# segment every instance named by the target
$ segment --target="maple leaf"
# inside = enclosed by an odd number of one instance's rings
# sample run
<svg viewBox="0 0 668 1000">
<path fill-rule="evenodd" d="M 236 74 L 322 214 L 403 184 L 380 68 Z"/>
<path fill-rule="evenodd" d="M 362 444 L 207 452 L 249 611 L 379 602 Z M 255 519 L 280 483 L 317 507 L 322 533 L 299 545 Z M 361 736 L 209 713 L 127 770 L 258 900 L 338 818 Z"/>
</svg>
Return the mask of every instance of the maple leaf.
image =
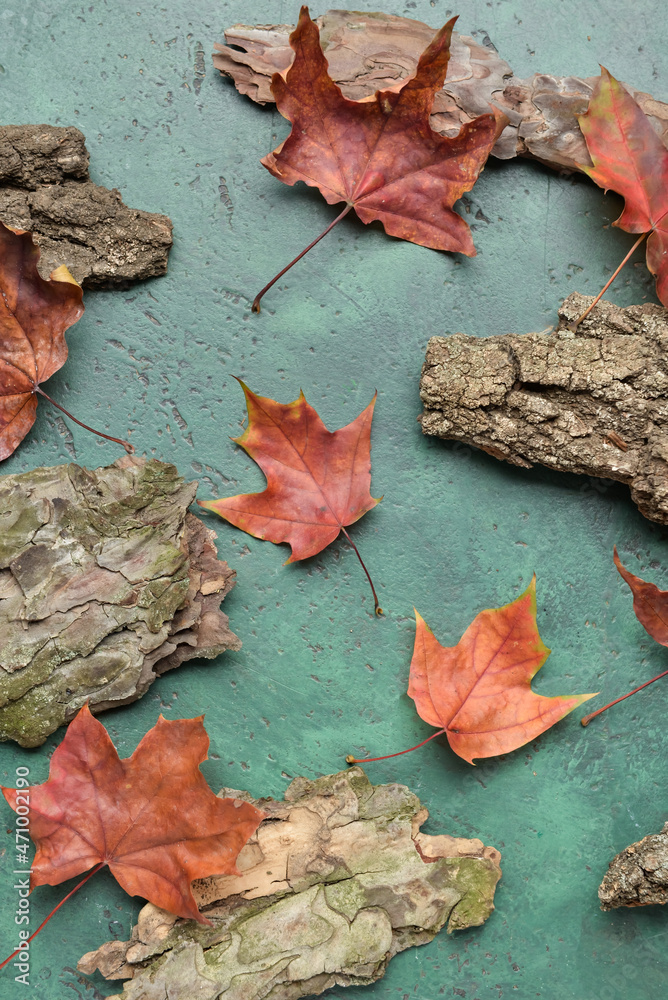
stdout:
<svg viewBox="0 0 668 1000">
<path fill-rule="evenodd" d="M 265 815 L 249 803 L 215 797 L 198 766 L 206 758 L 209 741 L 201 718 L 167 721 L 161 715 L 156 725 L 145 735 L 131 757 L 121 760 L 105 729 L 85 704 L 68 728 L 64 738 L 51 757 L 49 780 L 43 784 L 22 789 L 1 788 L 10 807 L 24 815 L 28 804 L 29 833 L 38 848 L 32 866 L 31 889 L 41 884 L 57 885 L 96 866 L 106 865 L 124 890 L 131 895 L 139 895 L 171 913 L 209 924 L 198 908 L 190 886 L 191 880 L 214 874 L 236 874 L 236 857 Z"/>
<path fill-rule="evenodd" d="M 531 691 L 531 680 L 542 666 L 550 652 L 540 639 L 536 622 L 535 575 L 527 590 L 514 601 L 502 607 L 484 610 L 477 615 L 456 646 L 443 648 L 416 610 L 417 627 L 408 690 L 421 719 L 439 729 L 418 747 L 444 732 L 453 751 L 468 762 L 509 752 L 537 737 L 594 694 L 547 698 Z M 359 762 L 347 757 L 348 763 Z"/>
<path fill-rule="evenodd" d="M 653 128 L 645 113 L 622 85 L 603 67 L 596 83 L 586 113 L 577 117 L 594 166 L 579 165 L 602 189 L 615 191 L 625 199 L 624 211 L 613 224 L 630 233 L 643 233 L 602 291 L 601 296 L 647 233 L 651 233 L 647 243 L 646 260 L 650 272 L 655 275 L 657 295 L 664 306 L 668 306 L 668 150 Z"/>
<path fill-rule="evenodd" d="M 296 401 L 285 404 L 255 394 L 239 379 L 245 395 L 249 426 L 239 438 L 234 439 L 262 469 L 267 479 L 267 487 L 262 493 L 246 494 L 210 501 L 198 501 L 199 505 L 216 513 L 235 526 L 256 537 L 291 545 L 291 555 L 286 563 L 307 559 L 323 550 L 343 532 L 357 554 L 371 585 L 377 613 L 381 613 L 371 579 L 355 545 L 345 529 L 381 501 L 370 496 L 370 431 L 376 397 L 352 423 L 332 433 L 328 430 L 313 407 L 308 404 L 302 391 Z"/>
<path fill-rule="evenodd" d="M 41 395 L 81 426 L 106 439 L 121 444 L 130 452 L 135 451 L 128 443 L 94 430 L 81 422 L 48 396 L 40 386 L 65 364 L 68 353 L 64 332 L 83 315 L 82 290 L 65 267 L 57 268 L 46 282 L 36 270 L 40 253 L 30 233 L 9 229 L 0 222 L 0 461 L 12 454 L 34 424 L 37 406 L 37 394 Z"/>
<path fill-rule="evenodd" d="M 668 646 L 668 591 L 662 591 L 656 585 L 647 582 L 627 570 L 622 564 L 615 545 L 613 552 L 614 562 L 620 574 L 630 588 L 633 595 L 633 609 L 638 620 L 653 639 L 663 646 Z M 610 702 L 596 711 L 584 717 L 581 721 L 583 726 L 587 726 L 591 720 L 613 706 L 624 700 L 668 674 L 666 670 L 622 696 Z"/>
<path fill-rule="evenodd" d="M 364 224 L 379 219 L 388 234 L 434 249 L 457 251 L 473 257 L 476 253 L 468 226 L 451 207 L 476 181 L 506 119 L 500 112 L 483 115 L 464 125 L 458 135 L 450 139 L 431 130 L 429 119 L 435 93 L 442 88 L 448 66 L 451 36 L 456 16 L 440 29 L 421 56 L 415 74 L 402 82 L 396 90 L 377 91 L 374 96 L 357 102 L 346 98 L 328 74 L 328 65 L 320 44 L 319 31 L 304 5 L 290 42 L 296 56 L 286 75 L 274 74 L 271 87 L 279 111 L 294 125 L 288 138 L 260 162 L 277 178 L 290 186 L 300 180 L 319 189 L 329 204 L 347 203 L 336 220 L 257 295 L 252 307 L 257 313 L 261 297 L 276 281 L 353 208 Z"/>
</svg>

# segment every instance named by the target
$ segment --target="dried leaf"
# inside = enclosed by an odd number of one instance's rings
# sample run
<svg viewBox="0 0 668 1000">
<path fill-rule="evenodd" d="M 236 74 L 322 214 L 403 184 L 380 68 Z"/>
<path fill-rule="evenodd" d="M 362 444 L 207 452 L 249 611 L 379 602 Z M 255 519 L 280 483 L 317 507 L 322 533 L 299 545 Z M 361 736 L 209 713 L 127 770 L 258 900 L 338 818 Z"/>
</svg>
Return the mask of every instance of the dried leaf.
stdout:
<svg viewBox="0 0 668 1000">
<path fill-rule="evenodd" d="M 462 758 L 472 764 L 475 758 L 484 758 L 509 752 L 536 738 L 594 694 L 565 697 L 547 697 L 535 694 L 531 689 L 531 681 L 551 652 L 542 644 L 536 624 L 535 576 L 526 591 L 510 604 L 480 612 L 455 647 L 443 647 L 416 611 L 417 628 L 408 690 L 422 719 L 446 734 L 450 747 Z"/>
<path fill-rule="evenodd" d="M 216 557 L 215 534 L 187 511 L 194 498 L 197 483 L 185 483 L 174 466 L 151 460 L 126 457 L 109 467 L 93 471 L 71 464 L 0 478 L 0 639 L 0 739 L 14 739 L 26 746 L 37 746 L 60 725 L 71 719 L 85 701 L 96 712 L 141 698 L 157 676 L 193 657 L 212 657 L 241 645 L 218 606 L 234 585 L 235 573 Z"/>
<path fill-rule="evenodd" d="M 623 214 L 613 224 L 630 233 L 652 232 L 647 243 L 647 266 L 656 278 L 657 296 L 668 307 L 668 150 L 655 131 L 644 112 L 623 86 L 603 66 L 586 113 L 578 118 L 593 164 L 581 167 L 601 188 L 614 190 L 626 200 Z"/>
<path fill-rule="evenodd" d="M 375 398 L 352 423 L 334 432 L 328 431 L 315 410 L 307 402 L 302 392 L 294 402 L 285 405 L 255 394 L 242 382 L 248 413 L 248 428 L 235 441 L 255 460 L 267 477 L 267 487 L 262 493 L 248 494 L 198 503 L 250 534 L 277 543 L 289 543 L 292 551 L 288 563 L 308 558 L 320 552 L 336 539 L 341 531 L 350 539 L 345 529 L 381 501 L 370 496 L 370 434 Z"/>
<path fill-rule="evenodd" d="M 97 969 L 109 979 L 135 978 L 124 987 L 123 1000 L 162 1000 L 166 997 L 224 997 L 228 1000 L 293 1000 L 322 992 L 332 986 L 365 985 L 383 977 L 390 957 L 407 948 L 427 943 L 446 924 L 449 932 L 482 924 L 492 912 L 495 887 L 500 876 L 500 852 L 475 840 L 419 833 L 428 815 L 416 796 L 401 784 L 371 785 L 361 768 L 317 779 L 295 778 L 281 802 L 263 798 L 257 803 L 268 816 L 238 858 L 239 876 L 211 877 L 192 886 L 197 902 L 212 922 L 210 930 L 183 923 L 149 905 L 142 910 L 130 941 L 111 941 L 80 959 L 79 968 L 87 975 Z M 244 795 L 224 788 L 222 794 Z"/>
<path fill-rule="evenodd" d="M 392 90 L 379 91 L 364 101 L 349 101 L 330 77 L 316 24 L 310 18 L 307 7 L 302 7 L 297 27 L 289 39 L 296 56 L 285 77 L 276 72 L 272 79 L 272 89 L 279 112 L 293 123 L 291 134 L 261 162 L 280 181 L 291 186 L 299 180 L 318 188 L 329 204 L 344 202 L 346 207 L 332 224 L 256 296 L 252 308 L 258 312 L 260 299 L 271 286 L 352 208 L 364 223 L 380 221 L 388 234 L 434 249 L 460 252 L 472 257 L 476 253 L 467 223 L 452 209 L 455 201 L 472 188 L 506 119 L 500 112 L 483 115 L 464 125 L 456 138 L 442 136 L 430 129 L 429 118 L 435 95 L 445 80 L 454 18 L 440 30 L 420 58 L 415 74 Z"/>
<path fill-rule="evenodd" d="M 633 595 L 633 609 L 639 621 L 653 639 L 664 646 L 668 646 L 668 591 L 662 591 L 655 585 L 645 581 L 628 571 L 622 564 L 615 545 L 614 552 L 614 562 L 621 576 L 629 586 Z"/>
<path fill-rule="evenodd" d="M 49 781 L 23 790 L 1 788 L 7 801 L 15 811 L 29 800 L 28 827 L 37 850 L 32 866 L 31 889 L 43 884 L 57 885 L 103 862 L 126 892 L 143 897 L 171 913 L 207 924 L 211 923 L 200 912 L 191 890 L 191 880 L 213 874 L 236 874 L 236 857 L 265 815 L 250 803 L 215 797 L 198 767 L 207 757 L 209 740 L 200 718 L 168 721 L 161 716 L 130 757 L 121 761 L 103 725 L 92 716 L 87 705 L 82 708 L 51 757 Z"/>
<path fill-rule="evenodd" d="M 37 271 L 39 252 L 29 233 L 11 231 L 0 222 L 0 460 L 7 458 L 29 432 L 35 419 L 39 386 L 64 365 L 68 352 L 64 334 L 83 314 L 82 290 L 77 284 L 67 281 L 45 281 Z"/>
<path fill-rule="evenodd" d="M 291 185 L 300 180 L 319 189 L 329 204 L 344 202 L 353 205 L 362 222 L 381 221 L 387 233 L 425 246 L 476 255 L 468 225 L 452 208 L 453 203 L 473 186 L 495 140 L 498 125 L 493 114 L 484 115 L 463 127 L 458 137 L 449 139 L 431 131 L 428 118 L 436 91 L 441 88 L 447 71 L 451 33 L 456 17 L 440 30 L 422 55 L 415 74 L 396 90 L 376 92 L 373 99 L 357 102 L 346 99 L 328 74 L 327 62 L 321 48 L 318 29 L 304 6 L 290 42 L 297 55 L 285 78 L 278 73 L 273 76 L 272 88 L 279 111 L 294 124 L 290 136 L 261 162 L 281 182 Z"/>
</svg>

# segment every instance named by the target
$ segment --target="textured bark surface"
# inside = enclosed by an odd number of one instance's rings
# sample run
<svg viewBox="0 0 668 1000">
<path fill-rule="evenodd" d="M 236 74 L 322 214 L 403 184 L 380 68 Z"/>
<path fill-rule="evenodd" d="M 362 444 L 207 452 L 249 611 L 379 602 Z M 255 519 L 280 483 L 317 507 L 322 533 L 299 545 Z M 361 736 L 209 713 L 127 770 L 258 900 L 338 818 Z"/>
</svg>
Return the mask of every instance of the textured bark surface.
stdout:
<svg viewBox="0 0 668 1000">
<path fill-rule="evenodd" d="M 128 208 L 124 204 L 118 191 L 96 185 L 88 179 L 88 155 L 84 137 L 76 128 L 42 125 L 0 126 L 0 218 L 5 224 L 33 232 L 41 250 L 39 269 L 44 277 L 64 263 L 78 282 L 86 287 L 124 287 L 135 281 L 164 274 L 172 241 L 172 223 L 166 216 Z"/>
<path fill-rule="evenodd" d="M 366 985 L 382 977 L 390 959 L 401 950 L 429 942 L 446 923 L 449 931 L 482 924 L 492 912 L 495 888 L 501 874 L 499 852 L 477 840 L 423 835 L 418 830 L 429 814 L 409 788 L 396 784 L 373 786 L 358 767 L 313 781 L 299 776 L 288 788 L 283 802 L 263 798 L 256 803 L 268 815 L 238 858 L 239 876 L 216 876 L 192 884 L 197 903 L 214 925 L 210 928 L 179 919 L 147 903 L 128 942 L 111 941 L 80 959 L 79 969 L 89 975 L 97 969 L 108 979 L 134 978 L 124 988 L 122 1000 L 163 1000 L 167 997 L 237 1000 L 297 1000 L 335 986 Z M 220 794 L 253 801 L 246 793 L 223 788 Z"/>
<path fill-rule="evenodd" d="M 614 479 L 630 486 L 632 499 L 646 518 L 668 524 L 668 311 L 656 304 L 621 308 L 602 300 L 574 334 L 566 328 L 593 300 L 575 292 L 563 302 L 555 331 L 479 338 L 462 335 L 430 338 L 422 371 L 420 393 L 424 408 L 421 420 L 423 433 L 472 444 L 498 458 L 526 468 L 537 462 L 555 470 Z"/>
<path fill-rule="evenodd" d="M 431 118 L 431 128 L 444 134 L 456 134 L 462 124 L 488 111 L 491 103 L 503 110 L 510 120 L 492 153 L 503 160 L 519 155 L 531 156 L 557 169 L 573 171 L 591 163 L 575 114 L 585 113 L 595 78 L 557 77 L 537 74 L 525 79 L 516 78 L 510 66 L 500 57 L 487 36 L 481 44 L 470 37 L 453 33 L 450 64 L 444 88 L 436 97 Z M 316 19 L 332 77 L 347 97 L 357 100 L 396 85 L 398 81 L 414 72 L 419 56 L 433 38 L 436 30 L 420 21 L 386 14 L 331 10 Z M 215 44 L 214 66 L 233 79 L 238 90 L 260 104 L 273 102 L 270 86 L 272 73 L 287 71 L 294 54 L 288 41 L 293 25 L 235 25 L 224 32 L 227 45 Z M 627 87 L 663 137 L 668 137 L 668 106 L 643 93 Z"/>
<path fill-rule="evenodd" d="M 38 469 L 28 473 L 0 478 L 0 740 L 14 739 L 24 746 L 38 746 L 88 700 L 94 713 L 141 698 L 157 676 L 193 657 L 212 658 L 226 649 L 241 648 L 218 605 L 234 585 L 236 573 L 217 559 L 213 532 L 186 510 L 193 500 L 197 484 L 184 482 L 173 465 L 127 457 L 108 467 L 91 471 L 74 464 Z"/>
<path fill-rule="evenodd" d="M 608 910 L 622 906 L 640 906 L 654 904 L 666 904 L 668 900 L 668 822 L 660 833 L 647 836 L 638 842 L 631 845 L 613 859 L 598 891 L 603 910 Z"/>
</svg>

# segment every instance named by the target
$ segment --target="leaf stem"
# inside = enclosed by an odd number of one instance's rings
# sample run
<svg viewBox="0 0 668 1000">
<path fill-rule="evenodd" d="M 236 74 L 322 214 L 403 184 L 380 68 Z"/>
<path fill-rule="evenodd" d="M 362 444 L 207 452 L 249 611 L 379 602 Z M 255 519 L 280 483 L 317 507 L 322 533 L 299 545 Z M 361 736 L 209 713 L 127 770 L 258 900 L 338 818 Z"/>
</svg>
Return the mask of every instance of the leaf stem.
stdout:
<svg viewBox="0 0 668 1000">
<path fill-rule="evenodd" d="M 257 313 L 261 312 L 260 301 L 266 292 L 295 264 L 322 239 L 330 232 L 332 228 L 346 216 L 353 207 L 352 203 L 348 203 L 344 209 L 325 229 L 322 233 L 318 236 L 297 256 L 272 279 L 256 296 L 252 304 L 252 312 Z"/>
<path fill-rule="evenodd" d="M 33 390 L 41 395 L 78 425 L 98 436 L 112 442 L 120 444 L 128 454 L 135 454 L 134 446 L 128 442 L 108 435 L 92 428 L 76 418 L 61 405 L 49 396 L 39 385 L 35 385 Z"/>
<path fill-rule="evenodd" d="M 355 764 L 360 764 L 392 758 L 412 751 L 421 747 L 436 737 L 446 732 L 446 729 L 441 729 L 428 737 L 420 743 L 406 750 L 395 753 L 373 758 L 357 759 L 351 755 L 346 756 L 346 763 L 350 765 Z"/>
<path fill-rule="evenodd" d="M 357 547 L 343 525 L 341 529 L 348 540 L 355 552 L 366 575 L 370 585 L 372 592 L 375 605 L 375 613 L 379 616 L 383 614 L 383 610 L 379 605 L 377 595 L 370 575 L 368 571 Z"/>
<path fill-rule="evenodd" d="M 668 674 L 668 669 L 653 678 L 637 687 L 623 696 L 611 702 L 594 712 L 582 718 L 581 723 L 585 728 L 591 720 L 614 705 L 622 701 Z"/>
<path fill-rule="evenodd" d="M 36 930 L 19 946 L 13 951 L 11 955 L 0 964 L 0 969 L 4 968 L 14 957 L 19 952 L 31 941 L 33 940 L 51 918 L 70 897 L 75 893 L 97 872 L 107 864 L 104 861 L 99 863 L 60 901 L 42 922 Z"/>
<path fill-rule="evenodd" d="M 643 233 L 634 244 L 603 288 L 582 315 L 576 320 L 569 324 L 569 330 L 576 332 L 582 321 L 586 318 L 596 305 L 620 272 L 642 241 L 647 237 L 648 233 Z"/>
</svg>

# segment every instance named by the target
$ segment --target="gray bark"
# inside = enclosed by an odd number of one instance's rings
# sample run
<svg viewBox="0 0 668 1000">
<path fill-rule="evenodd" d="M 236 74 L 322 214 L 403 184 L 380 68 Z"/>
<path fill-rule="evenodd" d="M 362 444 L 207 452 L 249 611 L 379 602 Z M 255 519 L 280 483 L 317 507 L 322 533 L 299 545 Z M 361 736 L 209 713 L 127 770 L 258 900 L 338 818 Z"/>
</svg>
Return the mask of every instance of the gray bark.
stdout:
<svg viewBox="0 0 668 1000">
<path fill-rule="evenodd" d="M 60 725 L 71 720 L 86 700 L 95 713 L 141 698 L 157 676 L 193 657 L 210 658 L 241 645 L 218 606 L 235 583 L 235 572 L 217 558 L 213 532 L 186 510 L 193 500 L 197 483 L 185 483 L 174 466 L 153 460 L 125 457 L 108 467 L 90 471 L 73 463 L 0 478 L 0 740 L 14 739 L 24 746 L 38 746 Z"/>
<path fill-rule="evenodd" d="M 268 816 L 238 857 L 239 876 L 217 876 L 193 883 L 194 895 L 213 927 L 179 919 L 149 904 L 143 908 L 129 942 L 111 941 L 80 959 L 78 968 L 89 975 L 97 969 L 108 979 L 129 979 L 119 1000 L 164 1000 L 166 996 L 204 1000 L 297 1000 L 336 986 L 367 985 L 382 977 L 391 958 L 401 950 L 429 942 L 445 924 L 450 931 L 482 924 L 492 912 L 495 888 L 501 874 L 499 852 L 477 840 L 425 835 L 418 831 L 429 814 L 409 788 L 396 784 L 373 786 L 360 767 L 312 781 L 299 776 L 288 788 L 283 802 L 263 798 L 256 803 Z M 220 795 L 253 800 L 245 793 L 223 788 Z"/>
<path fill-rule="evenodd" d="M 631 845 L 613 859 L 598 891 L 603 910 L 608 910 L 622 906 L 640 906 L 654 904 L 666 904 L 668 900 L 668 823 L 666 823 L 661 833 L 647 836 L 638 842 Z"/>
<path fill-rule="evenodd" d="M 480 338 L 458 334 L 429 340 L 419 389 L 424 408 L 421 420 L 423 433 L 472 444 L 498 458 L 525 468 L 537 462 L 555 470 L 607 478 L 626 483 L 641 513 L 651 520 L 668 524 L 668 311 L 654 304 L 621 308 L 602 300 L 574 334 L 567 328 L 593 300 L 575 292 L 562 303 L 557 329 L 545 332 Z"/>
<path fill-rule="evenodd" d="M 573 171 L 591 163 L 575 114 L 585 113 L 595 78 L 556 77 L 537 73 L 525 79 L 515 77 L 509 64 L 500 58 L 488 36 L 478 40 L 453 32 L 451 58 L 444 87 L 436 96 L 431 117 L 432 129 L 446 135 L 456 134 L 463 124 L 497 105 L 511 120 L 495 145 L 493 155 L 502 159 L 528 155 L 558 170 Z M 382 14 L 332 10 L 315 19 L 320 29 L 323 48 L 329 63 L 330 74 L 348 98 L 357 100 L 387 88 L 415 71 L 419 56 L 433 38 L 435 29 L 413 19 Z M 216 44 L 212 62 L 223 74 L 232 78 L 238 90 L 260 104 L 273 102 L 270 86 L 273 73 L 287 71 L 294 54 L 288 42 L 293 25 L 236 25 L 224 31 L 227 45 Z M 668 106 L 641 92 L 626 87 L 648 115 L 660 136 L 668 138 Z"/>
<path fill-rule="evenodd" d="M 166 273 L 168 256 L 172 243 L 172 223 L 166 216 L 127 208 L 116 189 L 109 190 L 88 180 L 88 155 L 83 134 L 73 127 L 62 128 L 44 125 L 0 126 L 0 220 L 7 225 L 32 232 L 41 251 L 39 271 L 45 277 L 59 265 L 66 265 L 77 281 L 85 287 L 124 287 L 136 281 Z"/>
</svg>

